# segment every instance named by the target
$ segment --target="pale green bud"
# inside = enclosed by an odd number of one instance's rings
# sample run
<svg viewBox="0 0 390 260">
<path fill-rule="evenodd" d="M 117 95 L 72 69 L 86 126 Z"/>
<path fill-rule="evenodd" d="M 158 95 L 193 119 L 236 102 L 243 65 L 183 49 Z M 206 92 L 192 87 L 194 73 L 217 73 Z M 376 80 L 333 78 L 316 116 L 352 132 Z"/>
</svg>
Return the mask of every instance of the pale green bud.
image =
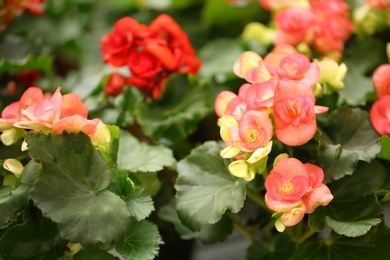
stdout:
<svg viewBox="0 0 390 260">
<path fill-rule="evenodd" d="M 4 145 L 9 146 L 16 143 L 16 142 L 22 138 L 25 133 L 25 130 L 13 127 L 12 128 L 4 129 L 1 135 L 1 140 Z"/>
<path fill-rule="evenodd" d="M 228 168 L 231 174 L 239 178 L 242 178 L 247 181 L 252 181 L 250 180 L 254 179 L 256 173 L 254 165 L 246 163 L 247 162 L 243 159 L 239 159 L 241 160 L 237 160 L 229 164 Z"/>
<path fill-rule="evenodd" d="M 272 148 L 272 141 L 270 141 L 265 147 L 259 148 L 253 152 L 253 154 L 247 160 L 247 162 L 251 164 L 255 163 L 265 157 L 269 154 Z"/>
<path fill-rule="evenodd" d="M 15 159 L 11 158 L 12 159 L 6 159 L 3 164 L 4 169 L 5 169 L 11 172 L 18 178 L 19 178 L 22 172 L 24 167 L 21 162 Z"/>
<path fill-rule="evenodd" d="M 238 154 L 243 151 L 234 145 L 230 145 L 232 146 L 228 146 L 221 151 L 220 153 L 221 157 L 226 158 L 232 158 L 238 155 Z"/>
<path fill-rule="evenodd" d="M 263 46 L 268 46 L 272 44 L 275 36 L 275 31 L 269 28 L 263 24 L 256 22 L 252 22 L 248 24 L 247 24 L 244 29 L 242 35 L 243 39 L 254 39 L 260 42 Z"/>
</svg>

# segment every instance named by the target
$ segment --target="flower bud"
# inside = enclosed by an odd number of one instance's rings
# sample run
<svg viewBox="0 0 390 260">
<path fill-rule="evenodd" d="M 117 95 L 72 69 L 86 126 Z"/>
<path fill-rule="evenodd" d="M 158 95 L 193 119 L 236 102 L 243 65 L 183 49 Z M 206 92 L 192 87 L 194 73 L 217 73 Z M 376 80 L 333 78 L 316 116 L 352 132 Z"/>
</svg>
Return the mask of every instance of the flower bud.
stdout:
<svg viewBox="0 0 390 260">
<path fill-rule="evenodd" d="M 254 179 L 256 172 L 255 168 L 253 164 L 248 164 L 244 159 L 240 159 L 230 163 L 228 167 L 231 174 L 237 177 L 242 178 L 247 181 L 252 181 L 250 180 Z"/>
<path fill-rule="evenodd" d="M 238 126 L 238 124 L 234 117 L 229 115 L 225 115 L 221 118 L 220 123 L 220 133 L 222 140 L 226 142 L 231 142 L 230 129 L 232 126 Z"/>
<path fill-rule="evenodd" d="M 238 155 L 238 154 L 243 151 L 234 145 L 230 145 L 232 146 L 228 146 L 221 151 L 220 153 L 221 157 L 226 158 L 232 158 Z"/>
<path fill-rule="evenodd" d="M 106 125 L 100 120 L 99 121 L 96 127 L 96 131 L 91 135 L 90 136 L 91 141 L 94 146 L 98 148 L 103 148 L 110 144 L 111 139 L 111 135 L 110 131 Z"/>
<path fill-rule="evenodd" d="M 268 144 L 263 147 L 259 148 L 253 152 L 253 153 L 247 161 L 248 163 L 252 164 L 257 162 L 268 155 L 270 152 L 272 148 L 272 142 L 271 140 Z"/>
<path fill-rule="evenodd" d="M 80 243 L 73 243 L 69 242 L 67 245 L 67 246 L 69 249 L 69 251 L 67 251 L 64 253 L 68 256 L 72 256 L 78 253 L 83 247 L 84 246 Z"/>
<path fill-rule="evenodd" d="M 322 83 L 326 83 L 331 86 L 333 90 L 338 91 L 344 88 L 344 84 L 343 79 L 344 79 L 347 72 L 347 66 L 343 63 L 339 64 L 335 61 L 331 59 L 327 58 L 324 59 L 316 62 L 317 64 L 320 68 L 321 73 L 320 74 L 319 83 L 324 84 Z"/>
<path fill-rule="evenodd" d="M 9 146 L 15 143 L 22 138 L 25 132 L 23 129 L 13 127 L 3 130 L 3 131 L 1 135 L 1 140 L 4 145 Z"/>
<path fill-rule="evenodd" d="M 271 45 L 275 36 L 275 31 L 269 28 L 263 24 L 256 22 L 252 22 L 248 24 L 247 24 L 244 29 L 242 35 L 243 39 L 254 39 L 260 42 L 262 45 L 267 46 Z"/>
<path fill-rule="evenodd" d="M 3 164 L 4 169 L 5 169 L 13 173 L 15 176 L 19 178 L 22 172 L 24 167 L 21 163 L 21 162 L 15 159 L 6 159 Z"/>
</svg>

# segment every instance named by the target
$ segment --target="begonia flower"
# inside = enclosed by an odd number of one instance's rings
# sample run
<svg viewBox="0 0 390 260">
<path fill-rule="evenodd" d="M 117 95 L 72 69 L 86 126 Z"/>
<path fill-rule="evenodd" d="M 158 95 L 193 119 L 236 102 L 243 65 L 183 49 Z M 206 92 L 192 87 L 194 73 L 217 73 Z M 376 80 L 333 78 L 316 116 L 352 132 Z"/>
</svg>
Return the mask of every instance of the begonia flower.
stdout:
<svg viewBox="0 0 390 260">
<path fill-rule="evenodd" d="M 230 139 L 233 143 L 235 145 L 245 152 L 252 152 L 259 148 L 263 147 L 270 142 L 273 134 L 273 127 L 271 122 L 267 115 L 262 112 L 254 110 L 246 111 L 241 121 L 237 125 L 233 124 L 230 129 Z"/>
<path fill-rule="evenodd" d="M 375 88 L 375 92 L 378 99 L 386 95 L 390 95 L 390 64 L 384 64 L 377 67 L 372 76 L 372 80 Z"/>
<path fill-rule="evenodd" d="M 279 213 L 283 213 L 278 220 L 285 226 L 292 226 L 298 224 L 302 219 L 305 213 L 310 215 L 319 206 L 325 206 L 329 204 L 333 197 L 328 187 L 322 183 L 324 176 L 323 170 L 319 167 L 313 164 L 308 163 L 304 164 L 295 158 L 281 158 L 276 164 L 267 177 L 264 184 L 266 189 L 265 200 L 266 205 L 272 210 Z"/>
<path fill-rule="evenodd" d="M 273 114 L 274 115 L 276 136 L 281 142 L 291 146 L 296 146 L 304 144 L 310 140 L 314 136 L 317 129 L 317 124 L 315 118 L 315 113 L 322 113 L 327 111 L 328 107 L 315 106 L 315 101 L 314 94 L 311 88 L 305 84 L 299 82 L 297 81 L 289 80 L 287 81 L 281 81 L 276 88 L 274 99 Z"/>
<path fill-rule="evenodd" d="M 216 113 L 218 117 L 222 117 L 225 113 L 228 105 L 231 100 L 237 96 L 236 94 L 230 91 L 225 91 L 227 90 L 220 92 L 217 96 L 214 103 L 215 113 Z"/>
<path fill-rule="evenodd" d="M 374 102 L 370 110 L 370 120 L 377 133 L 381 135 L 386 135 L 390 136 L 390 95 L 386 95 L 384 96 L 383 96 L 378 100 Z"/>
<path fill-rule="evenodd" d="M 283 44 L 290 44 L 295 45 L 305 41 L 307 31 L 311 24 L 313 20 L 313 14 L 310 9 L 306 8 L 298 8 L 290 8 L 277 12 L 275 18 L 275 22 L 277 27 L 274 42 L 275 45 Z"/>
<path fill-rule="evenodd" d="M 104 91 L 107 95 L 115 97 L 121 94 L 122 93 L 124 88 L 127 83 L 127 78 L 122 75 L 119 73 L 112 73 L 109 77 L 105 86 Z"/>
</svg>

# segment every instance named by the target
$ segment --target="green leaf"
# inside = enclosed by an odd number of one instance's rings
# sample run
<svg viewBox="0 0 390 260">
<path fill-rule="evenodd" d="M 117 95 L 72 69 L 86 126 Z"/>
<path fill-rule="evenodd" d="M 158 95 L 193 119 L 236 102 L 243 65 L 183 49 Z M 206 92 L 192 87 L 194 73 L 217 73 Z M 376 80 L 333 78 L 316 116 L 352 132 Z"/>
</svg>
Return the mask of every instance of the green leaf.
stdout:
<svg viewBox="0 0 390 260">
<path fill-rule="evenodd" d="M 235 35 L 241 33 L 243 27 L 250 22 L 256 20 L 260 17 L 264 16 L 265 13 L 259 4 L 255 1 L 248 1 L 248 4 L 239 8 L 235 6 L 232 6 L 222 0 L 210 0 L 205 2 L 202 14 L 202 19 L 206 24 L 213 25 L 226 26 L 225 29 L 229 28 L 229 32 L 236 32 Z"/>
<path fill-rule="evenodd" d="M 339 199 L 358 199 L 365 196 L 373 193 L 381 188 L 386 178 L 387 174 L 386 169 L 376 160 L 374 160 L 369 163 L 363 162 L 359 162 L 358 166 L 352 176 L 347 176 L 338 181 L 333 182 L 329 185 L 330 189 L 336 200 Z"/>
<path fill-rule="evenodd" d="M 248 248 L 248 252 L 247 259 L 250 260 L 271 260 L 288 259 L 292 252 L 294 252 L 294 244 L 290 238 L 286 234 L 282 234 L 278 235 L 275 240 L 271 243 L 267 243 L 266 241 L 262 240 L 257 240 Z"/>
<path fill-rule="evenodd" d="M 198 55 L 202 62 L 202 66 L 199 74 L 204 77 L 208 77 L 210 78 L 214 76 L 219 77 L 224 77 L 224 75 L 233 73 L 233 65 L 235 61 L 239 58 L 243 51 L 239 46 L 238 40 L 234 40 L 225 38 L 227 39 L 219 39 L 211 41 L 199 50 Z"/>
<path fill-rule="evenodd" d="M 157 195 L 157 194 L 160 189 L 162 184 L 161 183 L 157 175 L 157 172 L 135 172 L 137 173 L 132 173 L 140 182 L 145 191 L 151 196 L 153 196 Z"/>
<path fill-rule="evenodd" d="M 359 160 L 370 162 L 380 151 L 380 146 L 378 142 L 378 135 L 371 125 L 368 113 L 358 108 L 343 107 L 331 116 L 329 123 L 322 133 L 319 161 L 320 161 L 320 167 L 324 169 L 325 175 L 325 183 L 333 180 L 337 180 L 347 175 L 351 175 L 354 171 Z"/>
<path fill-rule="evenodd" d="M 42 212 L 44 216 L 57 223 L 61 237 L 70 241 L 77 241 L 87 246 L 99 243 L 109 244 L 126 230 L 130 220 L 130 214 L 126 207 L 126 203 L 113 193 L 105 189 L 109 184 L 111 172 L 107 164 L 97 150 L 93 147 L 88 136 L 81 134 L 45 135 L 30 134 L 26 136 L 30 156 L 42 162 L 42 171 L 31 189 L 31 197 L 36 205 Z"/>
<path fill-rule="evenodd" d="M 316 231 L 321 231 L 325 226 L 325 218 L 328 216 L 337 221 L 344 222 L 356 222 L 377 217 L 378 215 L 383 209 L 377 198 L 373 193 L 377 191 L 381 188 L 387 174 L 385 168 L 375 160 L 370 163 L 360 162 L 356 170 L 352 176 L 347 176 L 337 181 L 332 182 L 328 185 L 334 197 L 330 204 L 325 207 L 320 207 L 316 209 L 314 213 L 310 214 L 309 219 L 309 224 L 312 229 Z M 371 175 L 375 173 L 375 177 Z"/>
<path fill-rule="evenodd" d="M 175 159 L 174 158 L 171 150 L 161 145 L 152 146 L 141 142 L 136 138 L 129 133 L 124 131 L 123 130 L 120 134 L 117 164 L 118 168 L 124 169 L 135 172 L 137 171 L 144 172 L 149 172 L 162 170 L 164 166 L 169 166 L 175 163 Z"/>
<path fill-rule="evenodd" d="M 139 90 L 135 88 L 131 87 L 125 87 L 123 92 L 115 101 L 116 105 L 120 110 L 120 114 L 117 120 L 117 124 L 122 127 L 126 127 L 134 122 L 134 115 L 136 108 L 142 101 L 142 96 Z"/>
<path fill-rule="evenodd" d="M 377 218 L 367 219 L 355 222 L 345 222 L 337 221 L 329 217 L 327 217 L 327 223 L 336 233 L 350 237 L 355 237 L 360 236 L 365 234 L 370 230 L 372 226 L 378 225 L 381 221 L 381 220 Z"/>
<path fill-rule="evenodd" d="M 119 254 L 125 259 L 138 260 L 144 260 L 153 259 L 158 253 L 159 245 L 163 244 L 156 225 L 146 220 L 139 221 L 141 222 L 132 221 L 130 226 L 127 231 L 124 237 L 116 243 L 116 249 Z"/>
<path fill-rule="evenodd" d="M 210 92 L 210 88 L 206 86 L 195 86 L 191 85 L 188 78 L 183 75 L 172 75 L 165 85 L 165 90 L 162 97 L 151 104 L 141 103 L 138 107 L 136 113 L 138 121 L 141 126 L 144 133 L 153 139 L 157 140 L 163 138 L 169 139 L 175 141 L 179 141 L 197 129 L 199 121 L 212 109 L 213 98 Z"/>
<path fill-rule="evenodd" d="M 382 222 L 380 225 L 372 227 L 368 234 L 361 236 L 352 238 L 333 234 L 325 239 L 308 241 L 302 244 L 294 254 L 288 260 L 315 259 L 321 260 L 338 259 L 390 259 L 390 253 L 388 243 L 390 236 L 390 231 Z"/>
<path fill-rule="evenodd" d="M 204 226 L 218 222 L 227 209 L 236 214 L 242 207 L 246 198 L 245 185 L 245 181 L 241 179 L 233 177 L 227 169 L 228 161 L 221 158 L 219 153 L 223 148 L 223 146 L 213 141 L 209 141 L 193 150 L 191 154 L 177 164 L 178 178 L 175 187 L 177 191 L 176 196 L 176 204 L 179 218 L 184 225 L 193 231 L 200 231 Z"/>
<path fill-rule="evenodd" d="M 27 57 L 22 59 L 15 60 L 11 60 L 2 58 L 2 60 L 0 57 L 0 73 L 9 73 L 13 74 L 18 72 L 22 70 L 28 69 L 35 70 L 43 72 L 47 74 L 52 70 L 52 60 L 50 57 L 44 56 L 40 56 L 36 58 L 34 58 L 30 56 Z"/>
<path fill-rule="evenodd" d="M 388 136 L 381 136 L 380 142 L 382 149 L 381 147 L 381 151 L 377 156 L 377 158 L 383 159 L 389 161 L 390 161 L 390 137 Z"/>
<path fill-rule="evenodd" d="M 228 217 L 224 216 L 221 219 L 221 220 L 214 224 L 208 225 L 202 228 L 202 230 L 198 232 L 194 232 L 182 224 L 177 214 L 174 200 L 173 200 L 161 208 L 159 212 L 159 217 L 164 220 L 173 224 L 175 229 L 180 235 L 182 239 L 192 239 L 194 238 L 199 240 L 205 244 L 210 244 L 220 242 L 224 242 L 231 233 L 233 229 L 232 223 Z"/>
<path fill-rule="evenodd" d="M 97 249 L 94 249 L 90 250 L 84 250 L 80 252 L 73 256 L 72 260 L 91 260 L 89 259 L 98 260 L 113 260 L 118 259 L 104 250 Z"/>
<path fill-rule="evenodd" d="M 137 187 L 134 191 L 128 194 L 125 199 L 127 203 L 127 206 L 132 216 L 138 220 L 139 221 L 144 219 L 149 216 L 154 209 L 154 204 L 152 199 L 150 195 L 145 192 L 143 188 Z"/>
<path fill-rule="evenodd" d="M 30 188 L 31 188 L 34 181 L 36 180 L 38 172 L 38 162 L 32 159 L 24 168 L 20 177 L 13 187 L 5 186 L 0 188 L 0 226 L 2 226 L 8 219 L 14 215 L 14 213 L 20 210 L 28 205 Z"/>
<path fill-rule="evenodd" d="M 340 101 L 345 101 L 351 105 L 366 105 L 366 96 L 368 92 L 372 92 L 374 90 L 371 78 L 366 75 L 371 75 L 375 68 L 382 64 L 387 63 L 386 56 L 386 48 L 384 43 L 377 38 L 373 37 L 366 37 L 362 38 L 356 37 L 349 42 L 345 49 L 343 61 L 348 66 L 348 71 L 344 80 L 345 88 L 339 92 L 340 94 Z M 365 50 L 370 50 L 369 52 Z"/>
</svg>

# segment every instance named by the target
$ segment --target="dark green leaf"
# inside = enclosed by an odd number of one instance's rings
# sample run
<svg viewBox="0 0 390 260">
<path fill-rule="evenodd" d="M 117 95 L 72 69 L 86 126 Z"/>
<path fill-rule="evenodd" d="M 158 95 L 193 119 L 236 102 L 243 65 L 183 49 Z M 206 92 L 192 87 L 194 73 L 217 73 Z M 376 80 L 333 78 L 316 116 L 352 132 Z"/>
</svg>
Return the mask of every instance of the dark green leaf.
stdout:
<svg viewBox="0 0 390 260">
<path fill-rule="evenodd" d="M 177 191 L 176 196 L 176 204 L 179 218 L 185 226 L 194 231 L 200 231 L 204 226 L 218 222 L 227 209 L 236 214 L 242 207 L 246 197 L 245 186 L 245 182 L 241 179 L 233 177 L 227 169 L 228 161 L 221 158 L 220 151 L 224 148 L 215 142 L 209 141 L 193 150 L 189 156 L 179 162 L 177 166 L 179 175 L 175 187 Z"/>
<path fill-rule="evenodd" d="M 138 172 L 136 173 L 132 173 L 141 183 L 141 184 L 144 189 L 149 195 L 154 196 L 157 194 L 160 189 L 162 184 L 161 183 L 158 177 L 156 172 Z"/>
<path fill-rule="evenodd" d="M 162 138 L 166 138 L 175 141 L 180 140 L 196 130 L 199 122 L 212 109 L 213 99 L 209 88 L 205 86 L 192 86 L 187 78 L 182 75 L 173 76 L 165 85 L 165 91 L 162 97 L 151 104 L 141 103 L 136 112 L 138 121 L 140 124 L 144 133 L 148 136 L 156 140 Z"/>
<path fill-rule="evenodd" d="M 326 217 L 328 226 L 332 228 L 336 233 L 350 237 L 355 237 L 360 236 L 365 234 L 374 226 L 380 223 L 381 221 L 380 219 L 376 218 L 369 219 L 365 219 L 360 221 L 352 222 L 345 222 L 337 221 L 329 217 Z"/>
<path fill-rule="evenodd" d="M 272 243 L 268 243 L 262 240 L 256 240 L 248 249 L 247 260 L 271 260 L 288 259 L 292 252 L 294 252 L 294 244 L 288 236 L 284 234 L 279 234 L 276 238 Z"/>
<path fill-rule="evenodd" d="M 352 175 L 359 160 L 370 162 L 380 151 L 380 146 L 378 142 L 378 135 L 371 125 L 368 113 L 357 108 L 344 107 L 331 116 L 329 124 L 324 130 L 321 138 L 320 155 L 320 166 L 324 169 L 325 175 L 325 183 L 333 180 L 337 180 L 347 175 Z M 324 133 L 328 135 L 327 139 Z"/>
<path fill-rule="evenodd" d="M 90 259 L 97 260 L 112 260 L 119 259 L 115 257 L 107 252 L 103 250 L 95 249 L 91 249 L 93 250 L 85 250 L 80 252 L 75 255 L 74 254 L 73 260 L 92 260 Z"/>
<path fill-rule="evenodd" d="M 41 135 L 30 134 L 26 136 L 30 156 L 41 161 L 42 165 L 42 172 L 31 190 L 31 197 L 38 208 L 42 211 L 44 216 L 49 218 L 57 223 L 61 236 L 65 239 L 79 242 L 86 246 L 101 242 L 109 244 L 125 231 L 130 219 L 130 214 L 126 207 L 126 203 L 113 193 L 104 189 L 109 185 L 111 171 L 101 155 L 92 145 L 88 136 L 83 134 Z"/>
<path fill-rule="evenodd" d="M 210 244 L 219 242 L 223 242 L 231 234 L 233 227 L 232 223 L 228 217 L 223 216 L 219 222 L 210 225 L 206 225 L 202 230 L 198 232 L 194 232 L 189 229 L 182 224 L 177 214 L 175 205 L 174 201 L 172 201 L 160 209 L 159 214 L 160 218 L 173 224 L 176 230 L 180 235 L 182 239 L 191 239 L 195 238 L 201 241 L 205 244 Z"/>
<path fill-rule="evenodd" d="M 20 60 L 16 60 L 0 59 L 0 73 L 9 73 L 13 74 L 19 71 L 28 69 L 40 71 L 45 73 L 49 73 L 51 71 L 52 67 L 52 59 L 48 57 L 44 56 L 42 56 L 35 58 L 31 57 L 27 57 Z"/>
<path fill-rule="evenodd" d="M 20 210 L 28 205 L 30 188 L 31 188 L 34 181 L 36 180 L 38 172 L 38 162 L 32 159 L 24 168 L 19 180 L 15 183 L 14 187 L 6 186 L 0 188 L 0 226 L 2 226 L 8 219 L 14 215 L 14 213 Z"/>
<path fill-rule="evenodd" d="M 388 136 L 382 136 L 380 140 L 381 148 L 382 146 L 381 151 L 377 156 L 379 158 L 384 159 L 388 161 L 390 161 L 390 137 Z"/>
<path fill-rule="evenodd" d="M 312 229 L 316 231 L 320 231 L 326 226 L 325 218 L 328 216 L 335 220 L 343 222 L 356 222 L 377 217 L 382 210 L 382 206 L 378 202 L 377 198 L 373 193 L 380 189 L 382 186 L 386 176 L 386 171 L 381 164 L 374 160 L 370 163 L 360 162 L 352 176 L 347 176 L 337 181 L 332 182 L 329 187 L 334 197 L 330 204 L 325 207 L 320 207 L 316 209 L 314 213 L 310 214 L 309 219 L 309 224 Z"/>
<path fill-rule="evenodd" d="M 146 260 L 153 259 L 158 253 L 159 245 L 163 244 L 157 228 L 154 224 L 145 220 L 139 221 L 141 222 L 132 221 L 130 226 L 127 230 L 126 234 L 121 240 L 116 243 L 116 249 L 118 253 L 126 259 L 137 260 Z"/>
<path fill-rule="evenodd" d="M 331 235 L 330 237 L 320 240 L 314 240 L 305 242 L 292 256 L 289 260 L 314 259 L 322 260 L 337 259 L 390 259 L 390 253 L 388 243 L 390 236 L 390 230 L 383 224 L 381 224 L 372 228 L 366 235 L 354 238 L 337 235 Z"/>
<path fill-rule="evenodd" d="M 202 76 L 210 78 L 214 76 L 219 77 L 225 77 L 225 75 L 233 73 L 233 65 L 235 61 L 239 58 L 243 51 L 239 46 L 238 40 L 226 39 L 219 39 L 210 42 L 199 50 L 198 56 L 202 61 L 202 67 L 200 72 L 199 72 Z"/>
<path fill-rule="evenodd" d="M 175 161 L 171 150 L 161 145 L 153 146 L 140 142 L 137 138 L 133 137 L 129 132 L 122 131 L 120 135 L 119 144 L 117 165 L 120 168 L 135 172 L 139 171 L 142 172 L 146 172 L 157 171 L 162 170 L 164 166 L 169 166 L 176 162 Z"/>
<path fill-rule="evenodd" d="M 136 108 L 142 100 L 142 96 L 140 92 L 140 91 L 135 88 L 131 87 L 125 87 L 124 91 L 123 91 L 122 95 L 120 95 L 116 101 L 117 106 L 120 110 L 120 114 L 118 119 L 117 120 L 117 124 L 120 126 L 125 127 L 133 123 L 134 119 L 134 115 Z"/>
<path fill-rule="evenodd" d="M 340 91 L 340 100 L 345 101 L 351 105 L 362 105 L 366 104 L 366 94 L 369 92 L 374 90 L 371 78 L 369 76 L 375 68 L 382 64 L 387 62 L 385 52 L 386 48 L 384 43 L 374 37 L 367 37 L 361 38 L 357 37 L 350 41 L 345 50 L 343 62 L 347 65 L 348 69 L 344 82 L 346 87 Z"/>
</svg>

